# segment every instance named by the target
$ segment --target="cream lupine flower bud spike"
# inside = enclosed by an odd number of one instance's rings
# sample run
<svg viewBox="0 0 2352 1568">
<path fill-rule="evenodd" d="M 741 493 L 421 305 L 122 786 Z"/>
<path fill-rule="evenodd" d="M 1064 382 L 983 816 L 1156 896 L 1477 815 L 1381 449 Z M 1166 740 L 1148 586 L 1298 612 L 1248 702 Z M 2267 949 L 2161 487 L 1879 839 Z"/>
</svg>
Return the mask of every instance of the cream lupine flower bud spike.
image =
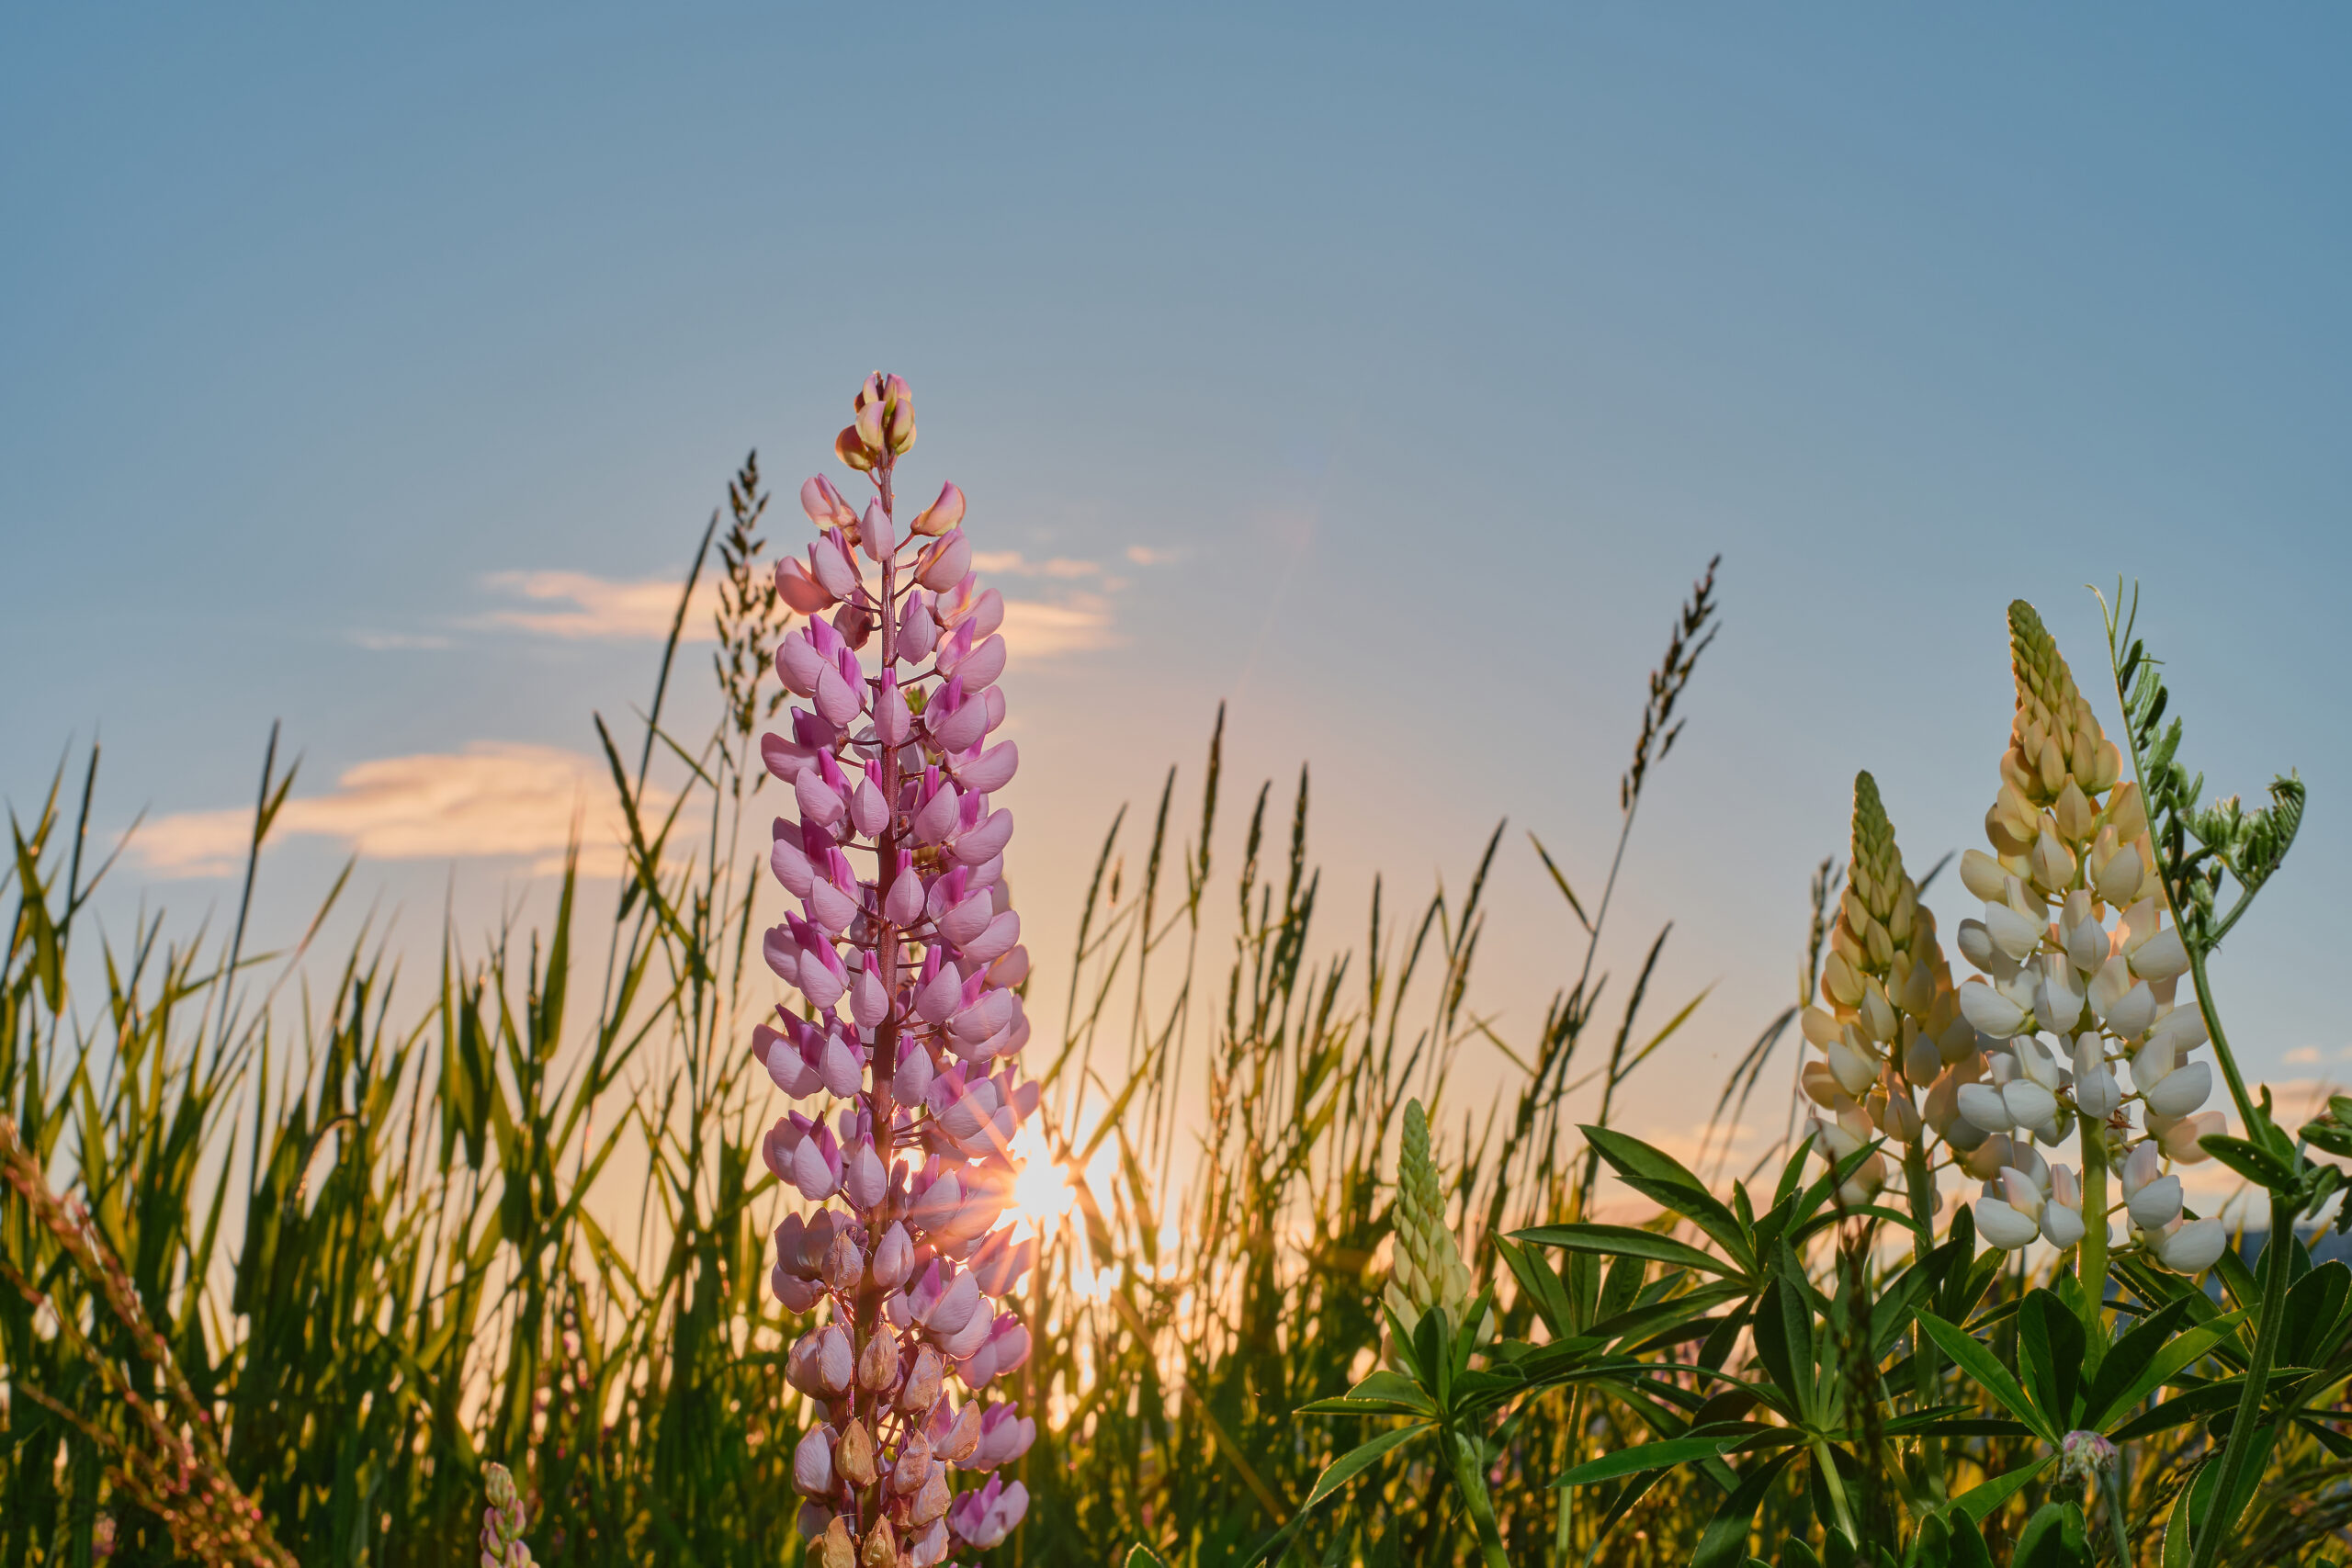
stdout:
<svg viewBox="0 0 2352 1568">
<path fill-rule="evenodd" d="M 1397 1193 L 1394 1208 L 1394 1259 L 1392 1278 L 1383 1297 L 1409 1334 L 1417 1331 L 1423 1315 L 1432 1308 L 1442 1307 L 1457 1330 L 1467 1317 L 1472 1299 L 1471 1280 L 1444 1216 L 1441 1179 L 1431 1152 L 1426 1112 L 1417 1099 L 1408 1103 L 1401 1144 Z M 1481 1328 L 1482 1340 L 1491 1328 L 1491 1314 Z"/>
<path fill-rule="evenodd" d="M 1985 819 L 1994 856 L 1970 852 L 1961 865 L 1962 881 L 1984 902 L 1984 918 L 1962 922 L 1958 946 L 1983 975 L 1959 987 L 1961 1010 L 1988 1038 L 1986 1082 L 1960 1084 L 1951 1099 L 1959 1117 L 1987 1134 L 1964 1162 L 1989 1185 L 1977 1211 L 1980 1233 L 2010 1249 L 2039 1237 L 2064 1250 L 2107 1216 L 2080 1213 L 2071 1171 L 2023 1189 L 1994 1162 L 1997 1154 L 2018 1170 L 2035 1141 L 2054 1147 L 2078 1130 L 2121 1156 L 2132 1244 L 2162 1267 L 2194 1273 L 2218 1257 L 2217 1229 L 2181 1216 L 2179 1183 L 2161 1168 L 2203 1156 L 2194 1140 L 2222 1119 L 2199 1110 L 2212 1091 L 2212 1069 L 2185 1057 L 2205 1039 L 2196 1003 L 2176 1003 L 2176 982 L 2188 962 L 2179 931 L 2164 927 L 2165 892 L 2143 804 L 2037 613 L 2019 601 L 2007 613 L 2017 702 L 1997 796 Z"/>
<path fill-rule="evenodd" d="M 1932 913 L 1919 904 L 1918 888 L 1905 870 L 1874 778 L 1865 771 L 1855 778 L 1851 865 L 1824 966 L 1822 1004 L 1808 1008 L 1800 1021 L 1805 1039 L 1822 1051 L 1828 1082 L 1815 1075 L 1807 1092 L 1841 1123 L 1854 1106 L 1867 1104 L 1871 1122 L 1897 1142 L 1916 1143 L 1924 1132 L 1914 1092 L 1935 1083 L 1950 1066 L 1973 1054 L 1973 1032 L 1960 1016 L 1948 965 L 1937 939 Z M 1835 1150 L 1840 1139 L 1824 1135 L 1824 1151 Z"/>
</svg>

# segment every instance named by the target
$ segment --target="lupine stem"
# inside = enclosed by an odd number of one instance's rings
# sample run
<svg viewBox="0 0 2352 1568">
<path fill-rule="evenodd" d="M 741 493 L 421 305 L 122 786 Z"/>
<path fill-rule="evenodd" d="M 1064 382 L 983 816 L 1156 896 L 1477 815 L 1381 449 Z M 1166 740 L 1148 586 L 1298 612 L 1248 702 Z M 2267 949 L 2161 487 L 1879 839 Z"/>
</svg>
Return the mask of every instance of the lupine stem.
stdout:
<svg viewBox="0 0 2352 1568">
<path fill-rule="evenodd" d="M 1453 1476 L 1474 1527 L 1487 1568 L 1512 1568 L 1500 1537 L 1490 1495 L 1478 1463 L 1476 1439 L 1466 1434 L 1448 1433 Z"/>
<path fill-rule="evenodd" d="M 2087 1299 L 2084 1309 L 2086 1327 L 2096 1336 L 2104 1337 L 2103 1311 L 2109 1269 L 2107 1214 L 2108 1164 L 2104 1122 L 2088 1115 L 2078 1116 L 2082 1160 L 2083 1214 L 2086 1224 L 2079 1251 L 2080 1278 Z"/>
<path fill-rule="evenodd" d="M 2260 1449 L 2256 1429 L 2283 1323 L 2290 1281 L 2295 1206 L 2286 1198 L 2274 1194 L 2270 1205 L 2270 1229 L 2266 1249 L 2262 1313 L 2244 1385 L 2222 1459 L 2222 1466 L 2206 1527 L 2195 1535 L 2190 1568 L 2212 1568 L 2224 1543 L 2233 1538 L 2237 1508 L 2233 1499 L 2247 1466 Z M 2186 1495 L 2176 1506 L 2188 1506 Z"/>
</svg>

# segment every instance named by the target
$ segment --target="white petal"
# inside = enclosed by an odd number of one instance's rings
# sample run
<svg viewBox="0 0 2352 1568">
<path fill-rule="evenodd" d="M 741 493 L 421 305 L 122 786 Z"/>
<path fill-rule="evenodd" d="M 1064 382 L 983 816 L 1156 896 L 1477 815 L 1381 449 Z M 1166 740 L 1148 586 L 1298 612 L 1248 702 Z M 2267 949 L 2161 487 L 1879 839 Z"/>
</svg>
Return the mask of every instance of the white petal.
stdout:
<svg viewBox="0 0 2352 1568">
<path fill-rule="evenodd" d="M 1972 1025 L 1981 1032 L 1996 1039 L 2005 1039 L 2014 1034 L 2023 1026 L 2026 1011 L 1989 985 L 1980 981 L 1972 980 L 1959 987 L 1958 998 L 1962 1012 Z"/>
<path fill-rule="evenodd" d="M 2201 1062 L 2188 1064 L 2175 1069 L 2145 1093 L 2146 1102 L 2151 1112 L 2166 1117 L 2185 1116 L 2199 1108 L 2211 1093 L 2212 1074 L 2210 1066 Z"/>
<path fill-rule="evenodd" d="M 2128 1208 L 2133 1224 L 2143 1230 L 2160 1231 L 2180 1214 L 2183 1201 L 2181 1183 L 2177 1176 L 2166 1175 L 2141 1185 L 2129 1200 Z"/>
<path fill-rule="evenodd" d="M 2175 1271 L 2193 1274 L 2209 1267 L 2218 1259 L 2227 1244 L 2226 1234 L 2219 1218 L 2207 1217 L 2188 1223 L 2158 1244 L 2157 1251 L 2164 1263 Z"/>
<path fill-rule="evenodd" d="M 2015 1119 L 2010 1113 L 1999 1089 L 1989 1084 L 1973 1083 L 1961 1086 L 1956 1094 L 1959 1114 L 1975 1126 L 1989 1132 L 2005 1132 L 2015 1125 Z"/>
<path fill-rule="evenodd" d="M 2132 971 L 2143 978 L 2158 982 L 2177 976 L 2188 968 L 2188 955 L 2177 928 L 2166 928 L 2154 933 L 2129 956 Z"/>
<path fill-rule="evenodd" d="M 1983 1198 L 1973 1205 L 1977 1230 L 1986 1242 L 2003 1250 L 2017 1250 L 2030 1244 L 2040 1233 L 2035 1222 L 1999 1200 Z"/>
</svg>

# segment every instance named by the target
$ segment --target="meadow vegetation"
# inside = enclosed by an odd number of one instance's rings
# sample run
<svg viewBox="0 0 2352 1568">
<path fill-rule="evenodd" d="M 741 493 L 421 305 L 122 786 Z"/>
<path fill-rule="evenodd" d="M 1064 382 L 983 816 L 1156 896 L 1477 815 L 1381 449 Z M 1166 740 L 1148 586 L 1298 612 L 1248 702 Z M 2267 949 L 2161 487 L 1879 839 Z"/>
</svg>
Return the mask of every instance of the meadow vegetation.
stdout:
<svg viewBox="0 0 2352 1568">
<path fill-rule="evenodd" d="M 1296 1563 L 2244 1563 L 2317 1561 L 2352 1522 L 2352 1448 L 2333 1425 L 2352 1320 L 2352 1270 L 2312 1261 L 2294 1233 L 2328 1195 L 2328 1118 L 2297 1136 L 2249 1126 L 2239 1164 L 2274 1197 L 2268 1254 L 2222 1253 L 2210 1292 L 2136 1254 L 2091 1288 L 2075 1255 L 1982 1247 L 1969 1210 L 1881 1199 L 1901 1141 L 1871 1125 L 1842 1148 L 1800 1122 L 1754 1165 L 1726 1169 L 1733 1125 L 1786 1116 L 1846 897 L 1844 855 L 1829 858 L 1789 920 L 1804 994 L 1739 1032 L 1694 1172 L 1610 1127 L 1624 1084 L 1697 1039 L 1696 999 L 1650 995 L 1667 934 L 1613 926 L 1623 854 L 1717 624 L 1711 563 L 1650 671 L 1618 809 L 1571 852 L 1497 831 L 1460 881 L 1408 901 L 1381 883 L 1336 940 L 1309 846 L 1309 783 L 1233 791 L 1219 722 L 1198 773 L 1110 820 L 1067 960 L 1035 967 L 1065 1021 L 1029 1046 L 1043 1155 L 1069 1174 L 1019 1303 L 1035 1344 L 1016 1390 L 1039 1431 L 1012 1466 L 1031 1506 L 992 1562 L 1078 1568 L 1146 1553 L 1179 1568 Z M 566 873 L 552 919 L 479 946 L 448 931 L 435 975 L 401 974 L 373 930 L 335 955 L 315 943 L 345 881 L 287 951 L 248 951 L 272 821 L 295 779 L 265 761 L 240 901 L 225 929 L 100 928 L 91 904 L 121 850 L 93 841 L 96 748 L 12 820 L 14 920 L 0 976 L 0 1568 L 96 1562 L 447 1564 L 476 1551 L 489 1465 L 507 1467 L 541 1563 L 765 1564 L 800 1560 L 793 1459 L 811 1406 L 786 1380 L 787 1348 L 807 1325 L 770 1292 L 771 1226 L 797 1200 L 761 1157 L 775 1094 L 746 1041 L 776 998 L 759 948 L 772 902 L 741 848 L 775 800 L 757 738 L 783 703 L 768 661 L 794 617 L 767 577 L 765 491 L 748 462 L 706 535 L 640 723 L 595 727 L 626 818 L 629 873 L 611 887 Z M 1476 1005 L 1486 888 L 1500 855 L 1539 856 L 1581 939 L 1539 1030 L 1506 1039 Z M 2193 901 L 2193 876 L 2262 881 L 2250 829 L 2199 818 L 2183 781 L 2166 897 Z M 691 737 L 686 604 L 704 578 L 718 580 L 711 724 Z M 1498 1097 L 1470 1104 L 1453 1070 L 1474 1050 L 1508 1065 Z M 1603 1224 L 1595 1199 L 1611 1178 L 1659 1211 L 1643 1224 Z M 1873 789 L 1856 852 L 1892 852 Z M 2133 730 L 2162 745 L 2162 703 Z"/>
</svg>

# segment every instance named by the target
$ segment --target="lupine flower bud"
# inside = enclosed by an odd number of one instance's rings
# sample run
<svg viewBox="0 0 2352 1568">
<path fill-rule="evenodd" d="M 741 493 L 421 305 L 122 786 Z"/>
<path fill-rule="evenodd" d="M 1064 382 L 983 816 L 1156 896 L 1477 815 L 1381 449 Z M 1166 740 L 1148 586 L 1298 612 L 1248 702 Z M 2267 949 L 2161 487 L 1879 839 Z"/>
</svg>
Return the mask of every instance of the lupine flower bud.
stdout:
<svg viewBox="0 0 2352 1568">
<path fill-rule="evenodd" d="M 938 496 L 932 504 L 918 514 L 911 525 L 911 532 L 919 536 L 935 536 L 947 533 L 962 521 L 966 505 L 964 493 L 951 482 L 944 484 Z"/>
<path fill-rule="evenodd" d="M 2166 928 L 2154 933 L 2128 955 L 2132 973 L 2143 979 L 2158 982 L 2175 978 L 2189 967 L 2188 954 L 2177 929 Z"/>
<path fill-rule="evenodd" d="M 918 1415 L 931 1410 L 939 1398 L 944 1378 L 944 1361 L 933 1347 L 926 1345 L 919 1348 L 899 1399 L 899 1409 L 908 1414 Z"/>
<path fill-rule="evenodd" d="M 833 1488 L 835 1474 L 832 1434 L 830 1427 L 817 1427 L 805 1433 L 795 1449 L 793 1473 L 795 1486 L 808 1497 L 820 1498 L 830 1495 Z"/>
<path fill-rule="evenodd" d="M 862 1422 L 854 1418 L 843 1430 L 834 1451 L 834 1463 L 840 1472 L 852 1485 L 862 1489 L 874 1483 L 878 1474 L 873 1440 Z"/>
<path fill-rule="evenodd" d="M 855 1544 L 844 1517 L 834 1516 L 818 1542 L 816 1553 L 819 1568 L 856 1568 Z"/>
<path fill-rule="evenodd" d="M 969 569 L 970 550 L 968 542 L 961 528 L 957 527 L 948 531 L 925 548 L 916 561 L 916 579 L 922 586 L 936 592 L 953 589 L 965 578 Z"/>
<path fill-rule="evenodd" d="M 1401 1145 L 1397 1192 L 1392 1213 L 1396 1267 L 1384 1297 L 1409 1335 L 1417 1329 L 1422 1316 L 1432 1308 L 1442 1307 L 1457 1328 L 1466 1321 L 1471 1296 L 1470 1279 L 1444 1218 L 1439 1179 L 1430 1150 L 1426 1115 L 1418 1100 L 1408 1102 Z"/>
<path fill-rule="evenodd" d="M 2097 1432 L 2076 1429 L 2066 1434 L 2060 1444 L 2061 1473 L 2064 1478 L 2076 1483 L 2093 1481 L 2114 1465 L 2117 1456 L 2116 1446 Z"/>
<path fill-rule="evenodd" d="M 890 1481 L 891 1491 L 903 1496 L 917 1492 L 930 1474 L 933 1462 L 933 1450 L 927 1432 L 922 1429 L 922 1423 L 920 1419 L 910 1424 L 910 1428 L 900 1439 L 897 1456 L 893 1461 Z"/>
</svg>

